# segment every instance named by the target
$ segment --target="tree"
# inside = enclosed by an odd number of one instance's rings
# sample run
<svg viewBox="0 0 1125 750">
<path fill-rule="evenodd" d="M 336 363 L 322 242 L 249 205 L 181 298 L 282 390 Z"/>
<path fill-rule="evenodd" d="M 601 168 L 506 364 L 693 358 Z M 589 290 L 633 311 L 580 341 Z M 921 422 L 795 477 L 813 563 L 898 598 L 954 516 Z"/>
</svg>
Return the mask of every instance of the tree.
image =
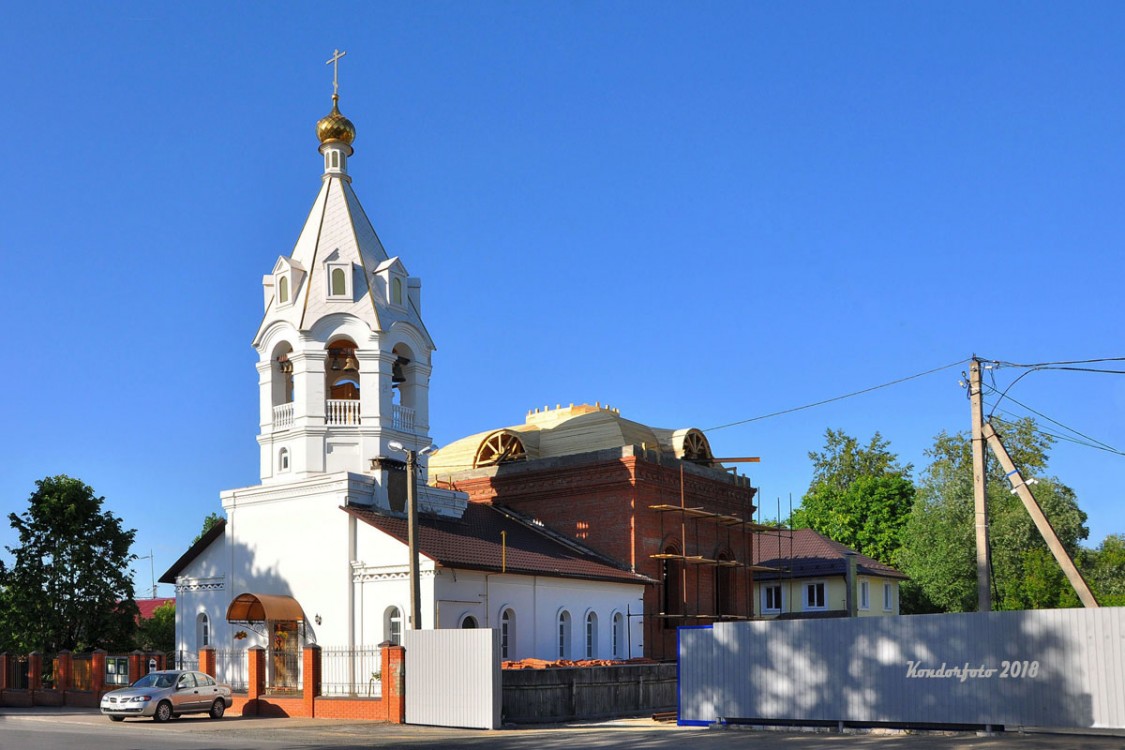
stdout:
<svg viewBox="0 0 1125 750">
<path fill-rule="evenodd" d="M 918 495 L 904 533 L 901 562 L 915 589 L 909 592 L 912 611 L 975 611 L 977 603 L 975 529 L 970 438 L 963 434 L 950 435 L 942 432 L 926 455 L 932 459 L 918 486 Z M 1065 606 L 1078 602 L 1019 498 L 1011 493 L 1011 486 L 998 462 L 988 455 L 986 485 L 990 530 L 990 555 L 994 590 L 993 603 L 995 609 L 1023 609 Z M 1047 473 L 1051 438 L 1038 431 L 1033 420 L 1026 418 L 1010 423 L 994 418 L 993 424 L 1024 478 L 1035 477 L 1034 493 L 1065 548 L 1073 557 L 1079 550 L 1078 543 L 1087 536 L 1086 515 L 1078 506 L 1074 491 Z"/>
<path fill-rule="evenodd" d="M 11 568 L 3 570 L 0 582 L 0 617 L 6 649 L 55 653 L 62 649 L 83 650 L 91 648 L 122 649 L 131 646 L 137 613 L 128 565 L 137 557 L 129 552 L 136 531 L 124 529 L 120 518 L 103 509 L 104 498 L 94 496 L 94 491 L 81 481 L 62 475 L 39 480 L 29 500 L 29 508 L 21 515 L 9 514 L 10 524 L 18 532 L 19 546 L 6 548 L 15 557 Z"/>
<path fill-rule="evenodd" d="M 152 617 L 139 620 L 135 640 L 135 647 L 145 651 L 157 651 L 167 653 L 175 650 L 175 605 L 171 602 L 155 608 Z"/>
<path fill-rule="evenodd" d="M 210 513 L 204 519 L 200 533 L 193 538 L 191 545 L 193 545 L 199 541 L 209 530 L 224 519 L 217 513 Z"/>
<path fill-rule="evenodd" d="M 861 553 L 891 565 L 895 565 L 901 543 L 901 535 L 914 501 L 915 488 L 909 477 L 911 465 L 901 465 L 896 455 L 889 450 L 889 444 L 877 431 L 866 446 L 861 446 L 856 439 L 839 430 L 827 429 L 824 451 L 808 453 L 813 465 L 813 478 L 800 506 L 793 514 L 792 522 L 795 528 L 810 528 Z"/>
<path fill-rule="evenodd" d="M 1105 606 L 1125 606 L 1125 534 L 1112 534 L 1107 536 L 1097 548 L 1092 550 L 1084 550 L 1080 556 L 1079 565 L 1085 578 L 1101 604 Z"/>
</svg>

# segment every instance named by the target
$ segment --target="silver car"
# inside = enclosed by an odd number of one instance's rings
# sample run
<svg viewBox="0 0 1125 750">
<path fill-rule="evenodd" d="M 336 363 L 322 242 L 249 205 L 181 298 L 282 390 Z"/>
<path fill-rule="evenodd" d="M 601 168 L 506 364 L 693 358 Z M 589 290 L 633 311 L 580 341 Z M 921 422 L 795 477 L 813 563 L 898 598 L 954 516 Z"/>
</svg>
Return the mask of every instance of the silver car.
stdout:
<svg viewBox="0 0 1125 750">
<path fill-rule="evenodd" d="M 190 713 L 208 713 L 212 719 L 220 719 L 232 703 L 230 686 L 217 684 L 212 677 L 198 671 L 165 670 L 151 672 L 137 680 L 132 686 L 112 691 L 103 696 L 100 704 L 101 712 L 114 721 L 121 721 L 128 716 L 151 716 L 156 722 L 165 722 L 171 718 Z"/>
</svg>

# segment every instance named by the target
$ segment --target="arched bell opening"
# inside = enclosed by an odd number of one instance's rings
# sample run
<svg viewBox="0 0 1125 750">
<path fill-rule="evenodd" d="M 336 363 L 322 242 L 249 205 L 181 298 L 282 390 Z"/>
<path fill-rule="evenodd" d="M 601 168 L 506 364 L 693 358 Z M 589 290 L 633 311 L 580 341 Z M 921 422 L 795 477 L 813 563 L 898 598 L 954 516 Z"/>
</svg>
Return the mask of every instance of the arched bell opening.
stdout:
<svg viewBox="0 0 1125 750">
<path fill-rule="evenodd" d="M 293 363 L 290 358 L 293 351 L 292 346 L 287 342 L 280 342 L 274 349 L 271 359 L 271 389 L 272 405 L 276 407 L 286 404 L 291 404 L 294 400 L 294 390 Z"/>
<path fill-rule="evenodd" d="M 393 347 L 392 352 L 395 356 L 395 360 L 392 365 L 392 378 L 393 400 L 396 405 L 412 410 L 416 407 L 417 383 L 416 367 L 413 366 L 415 356 L 411 349 L 404 344 L 400 343 Z"/>
<path fill-rule="evenodd" d="M 325 390 L 327 395 L 326 412 L 326 423 L 331 425 L 352 424 L 359 424 L 360 418 L 359 408 L 360 392 L 359 364 L 356 354 L 356 344 L 349 339 L 341 338 L 331 342 L 326 346 L 328 355 L 325 364 Z"/>
</svg>

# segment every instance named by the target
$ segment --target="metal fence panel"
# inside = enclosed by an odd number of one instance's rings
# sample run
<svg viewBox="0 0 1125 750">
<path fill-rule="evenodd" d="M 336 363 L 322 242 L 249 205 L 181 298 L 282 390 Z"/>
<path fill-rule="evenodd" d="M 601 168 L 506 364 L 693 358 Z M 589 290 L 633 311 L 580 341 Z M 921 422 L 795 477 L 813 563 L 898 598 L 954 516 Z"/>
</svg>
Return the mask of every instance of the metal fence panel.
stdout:
<svg viewBox="0 0 1125 750">
<path fill-rule="evenodd" d="M 325 696 L 343 696 L 376 698 L 381 696 L 381 650 L 379 646 L 356 647 L 344 647 L 321 647 L 321 694 Z"/>
<path fill-rule="evenodd" d="M 924 723 L 1099 728 L 1125 728 L 1125 607 L 865 618 L 719 623 L 712 628 L 680 630 L 680 719 L 686 723 L 707 723 L 719 720 L 762 720 L 916 724 Z"/>
<path fill-rule="evenodd" d="M 500 670 L 500 631 L 496 629 L 439 629 L 435 630 L 409 630 L 404 633 L 406 664 L 406 723 L 413 724 L 491 729 L 499 728 L 502 702 L 502 686 Z"/>
</svg>

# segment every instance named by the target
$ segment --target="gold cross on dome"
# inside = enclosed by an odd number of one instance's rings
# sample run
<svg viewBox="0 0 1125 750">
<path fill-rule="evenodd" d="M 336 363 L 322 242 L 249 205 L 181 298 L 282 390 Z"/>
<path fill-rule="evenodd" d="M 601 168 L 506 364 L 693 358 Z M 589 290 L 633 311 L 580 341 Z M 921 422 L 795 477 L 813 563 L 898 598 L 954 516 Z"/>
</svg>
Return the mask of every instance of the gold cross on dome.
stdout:
<svg viewBox="0 0 1125 750">
<path fill-rule="evenodd" d="M 342 57 L 346 55 L 346 51 L 341 51 L 336 49 L 333 56 L 325 64 L 332 64 L 334 68 L 333 84 L 334 88 L 334 96 L 338 95 L 338 62 Z"/>
</svg>

